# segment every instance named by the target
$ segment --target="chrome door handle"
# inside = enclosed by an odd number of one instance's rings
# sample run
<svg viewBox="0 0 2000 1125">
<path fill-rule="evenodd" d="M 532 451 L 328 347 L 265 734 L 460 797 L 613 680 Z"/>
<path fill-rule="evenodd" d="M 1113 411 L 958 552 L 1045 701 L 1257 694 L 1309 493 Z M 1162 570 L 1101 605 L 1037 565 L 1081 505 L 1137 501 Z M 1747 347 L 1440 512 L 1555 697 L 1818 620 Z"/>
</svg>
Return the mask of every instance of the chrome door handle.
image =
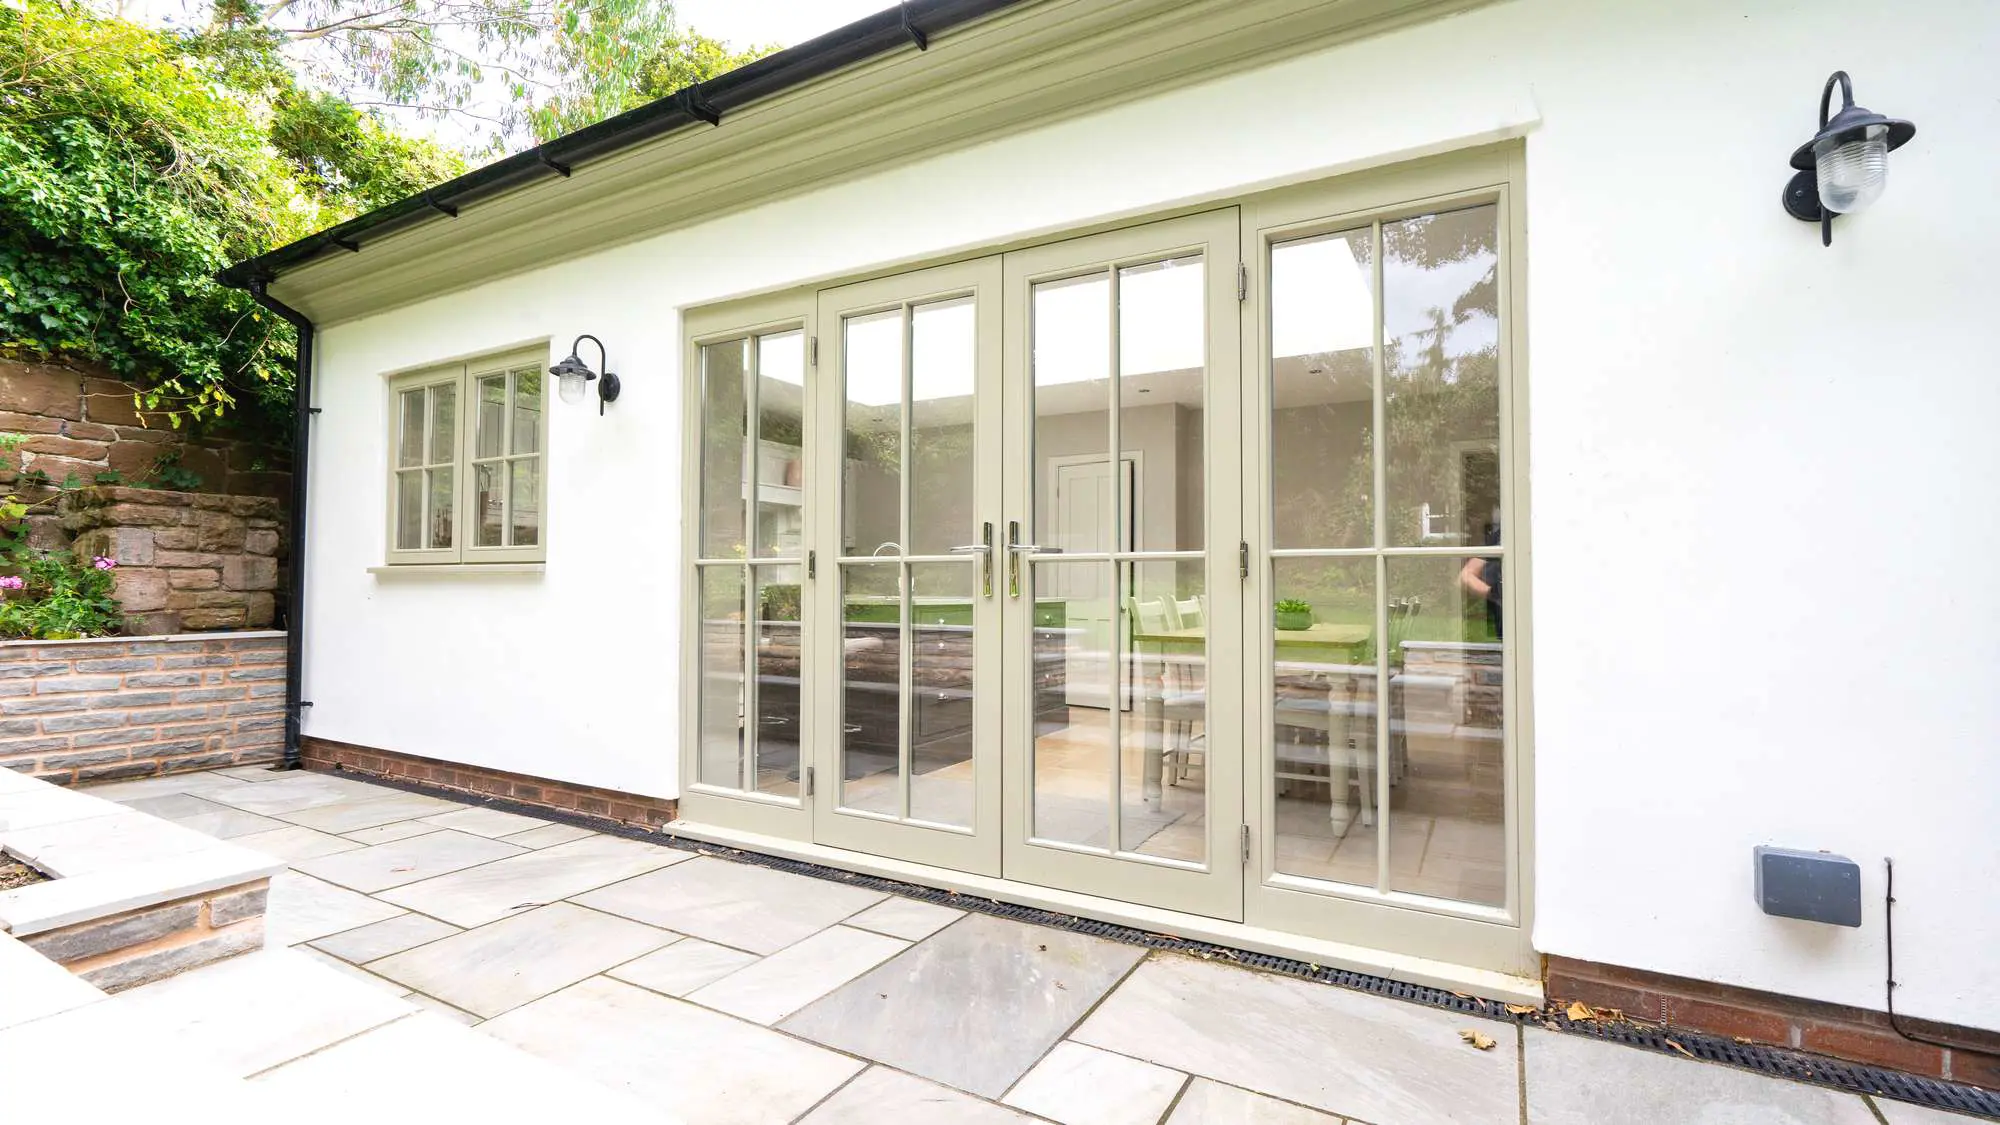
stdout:
<svg viewBox="0 0 2000 1125">
<path fill-rule="evenodd" d="M 1062 548 L 1046 547 L 1040 545 L 1015 543 L 1009 545 L 1009 550 L 1022 554 L 1060 554 L 1064 553 Z"/>
<path fill-rule="evenodd" d="M 978 553 L 982 554 L 981 565 L 981 584 L 983 596 L 992 597 L 994 592 L 993 583 L 993 542 L 994 526 L 989 520 L 982 525 L 983 543 L 961 545 L 950 548 L 950 553 Z"/>
</svg>

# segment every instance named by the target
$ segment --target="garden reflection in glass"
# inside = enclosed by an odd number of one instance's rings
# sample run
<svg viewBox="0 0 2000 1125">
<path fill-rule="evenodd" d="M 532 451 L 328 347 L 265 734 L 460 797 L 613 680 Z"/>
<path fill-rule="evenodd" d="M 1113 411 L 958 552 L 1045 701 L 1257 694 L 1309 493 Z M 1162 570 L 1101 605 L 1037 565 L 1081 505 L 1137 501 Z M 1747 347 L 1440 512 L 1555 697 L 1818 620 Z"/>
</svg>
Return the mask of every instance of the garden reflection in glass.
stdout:
<svg viewBox="0 0 2000 1125">
<path fill-rule="evenodd" d="M 1499 209 L 1489 204 L 1402 218 L 1278 243 L 1272 249 L 1270 411 L 1272 571 L 1270 617 L 1272 792 L 1276 870 L 1281 874 L 1489 906 L 1506 902 L 1502 590 Z"/>
</svg>

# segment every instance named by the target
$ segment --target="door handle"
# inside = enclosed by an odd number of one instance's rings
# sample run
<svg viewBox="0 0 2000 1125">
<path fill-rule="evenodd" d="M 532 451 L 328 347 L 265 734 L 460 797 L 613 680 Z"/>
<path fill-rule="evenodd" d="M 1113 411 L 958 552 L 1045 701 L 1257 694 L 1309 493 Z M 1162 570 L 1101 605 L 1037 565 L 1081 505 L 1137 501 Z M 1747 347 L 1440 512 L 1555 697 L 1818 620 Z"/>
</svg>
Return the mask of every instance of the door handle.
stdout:
<svg viewBox="0 0 2000 1125">
<path fill-rule="evenodd" d="M 950 548 L 950 552 L 956 554 L 979 552 L 981 556 L 981 584 L 983 596 L 991 598 L 994 594 L 993 573 L 993 547 L 994 527 L 991 521 L 982 524 L 982 543 L 961 545 Z"/>
<path fill-rule="evenodd" d="M 1045 547 L 1040 545 L 1015 543 L 1009 545 L 1009 550 L 1021 554 L 1060 554 L 1064 553 L 1062 548 Z"/>
</svg>

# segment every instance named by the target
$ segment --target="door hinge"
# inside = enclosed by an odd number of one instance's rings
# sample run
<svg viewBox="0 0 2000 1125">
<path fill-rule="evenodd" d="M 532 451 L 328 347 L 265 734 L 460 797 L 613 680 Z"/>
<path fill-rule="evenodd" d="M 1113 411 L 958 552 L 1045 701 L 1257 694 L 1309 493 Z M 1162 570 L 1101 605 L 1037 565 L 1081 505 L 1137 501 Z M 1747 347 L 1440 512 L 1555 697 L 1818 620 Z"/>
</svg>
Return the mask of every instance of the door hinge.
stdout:
<svg viewBox="0 0 2000 1125">
<path fill-rule="evenodd" d="M 1246 868 L 1250 865 L 1251 849 L 1251 828 L 1246 824 L 1240 828 L 1240 844 L 1242 865 Z"/>
<path fill-rule="evenodd" d="M 1237 282 L 1237 297 L 1239 302 L 1247 299 L 1248 281 L 1247 263 L 1239 263 Z"/>
<path fill-rule="evenodd" d="M 816 368 L 818 364 L 818 343 L 816 335 L 809 338 L 808 352 L 809 356 L 809 365 Z"/>
<path fill-rule="evenodd" d="M 803 772 L 803 796 L 809 797 L 814 795 L 815 781 L 815 774 L 814 767 L 806 766 Z"/>
<path fill-rule="evenodd" d="M 806 562 L 806 577 L 813 580 L 816 576 L 816 550 L 809 550 Z"/>
<path fill-rule="evenodd" d="M 1239 574 L 1240 578 L 1247 580 L 1250 575 L 1250 550 L 1247 541 L 1241 541 L 1239 545 Z"/>
</svg>

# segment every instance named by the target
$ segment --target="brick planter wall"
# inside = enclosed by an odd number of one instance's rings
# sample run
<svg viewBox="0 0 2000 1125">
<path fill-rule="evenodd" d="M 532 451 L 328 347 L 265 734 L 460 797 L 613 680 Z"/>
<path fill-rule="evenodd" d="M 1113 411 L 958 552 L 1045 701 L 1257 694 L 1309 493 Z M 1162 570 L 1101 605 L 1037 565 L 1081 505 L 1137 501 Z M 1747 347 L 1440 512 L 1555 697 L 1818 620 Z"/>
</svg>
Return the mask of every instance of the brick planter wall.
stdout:
<svg viewBox="0 0 2000 1125">
<path fill-rule="evenodd" d="M 134 777 L 277 760 L 282 752 L 287 637 L 280 631 L 140 638 L 0 642 L 0 765 L 61 784 Z"/>
<path fill-rule="evenodd" d="M 80 557 L 105 555 L 117 559 L 116 593 L 127 615 L 126 633 L 136 635 L 175 634 L 191 630 L 264 628 L 274 623 L 281 572 L 279 556 L 284 544 L 278 501 L 266 497 L 213 495 L 109 486 L 83 489 L 64 494 L 59 501 L 62 528 L 76 536 L 71 550 Z"/>
</svg>

